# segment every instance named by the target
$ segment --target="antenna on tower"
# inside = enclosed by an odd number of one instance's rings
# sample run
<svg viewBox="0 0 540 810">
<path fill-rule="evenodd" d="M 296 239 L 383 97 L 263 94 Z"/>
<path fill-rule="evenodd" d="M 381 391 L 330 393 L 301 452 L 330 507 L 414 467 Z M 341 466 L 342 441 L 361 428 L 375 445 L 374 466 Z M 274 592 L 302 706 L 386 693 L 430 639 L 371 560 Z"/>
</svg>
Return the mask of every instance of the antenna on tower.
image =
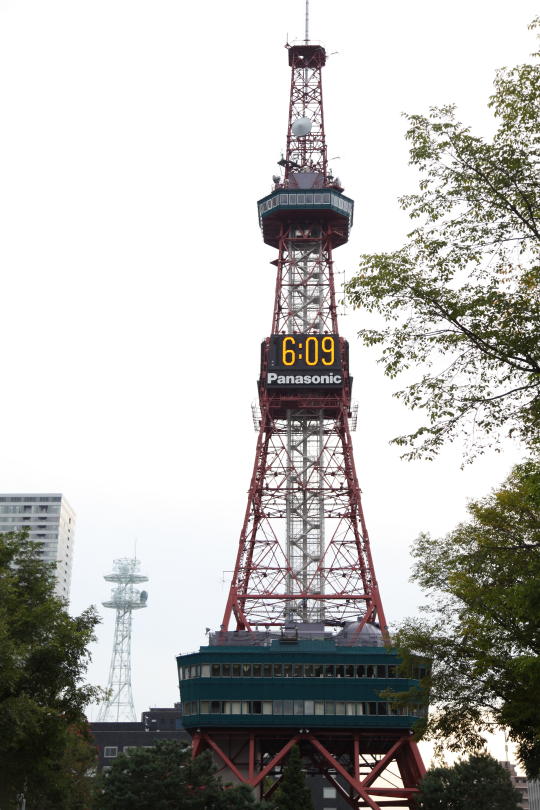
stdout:
<svg viewBox="0 0 540 810">
<path fill-rule="evenodd" d="M 104 580 L 116 583 L 112 590 L 111 599 L 102 603 L 104 607 L 115 609 L 116 615 L 114 639 L 107 691 L 109 698 L 101 705 L 98 717 L 98 722 L 136 721 L 131 684 L 131 634 L 133 610 L 145 608 L 148 596 L 145 590 L 141 591 L 133 586 L 148 581 L 148 577 L 138 573 L 140 562 L 134 557 L 114 560 L 113 573 L 104 576 Z"/>
<path fill-rule="evenodd" d="M 309 44 L 309 0 L 306 0 L 305 9 L 305 44 Z"/>
</svg>

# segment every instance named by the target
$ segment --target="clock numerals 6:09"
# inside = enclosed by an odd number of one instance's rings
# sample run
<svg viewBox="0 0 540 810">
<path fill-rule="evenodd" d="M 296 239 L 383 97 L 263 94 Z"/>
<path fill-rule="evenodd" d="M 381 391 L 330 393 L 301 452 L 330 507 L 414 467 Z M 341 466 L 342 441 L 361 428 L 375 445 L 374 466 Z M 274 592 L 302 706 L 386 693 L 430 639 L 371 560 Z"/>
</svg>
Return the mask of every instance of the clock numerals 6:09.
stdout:
<svg viewBox="0 0 540 810">
<path fill-rule="evenodd" d="M 319 336 L 311 335 L 304 338 L 304 344 L 298 342 L 294 336 L 287 336 L 283 338 L 282 344 L 281 359 L 284 366 L 292 366 L 299 360 L 304 359 L 307 366 L 315 366 L 322 363 L 325 366 L 332 366 L 335 361 L 335 337 L 329 335 Z M 303 350 L 303 354 L 298 354 L 297 350 Z"/>
</svg>

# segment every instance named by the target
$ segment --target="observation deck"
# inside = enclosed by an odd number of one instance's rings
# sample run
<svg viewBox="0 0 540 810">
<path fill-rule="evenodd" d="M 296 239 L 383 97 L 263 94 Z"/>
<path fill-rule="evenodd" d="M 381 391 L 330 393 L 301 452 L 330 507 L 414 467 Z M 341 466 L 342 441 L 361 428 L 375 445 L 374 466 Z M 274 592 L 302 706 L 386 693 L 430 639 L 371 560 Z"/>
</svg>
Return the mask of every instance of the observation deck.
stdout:
<svg viewBox="0 0 540 810">
<path fill-rule="evenodd" d="M 337 247 L 348 241 L 350 229 L 353 223 L 354 201 L 341 193 L 337 188 L 327 187 L 318 189 L 311 187 L 309 188 L 280 188 L 258 201 L 259 223 L 263 233 L 264 243 L 274 247 L 279 247 L 279 238 L 283 224 L 293 225 L 296 223 L 317 222 L 325 225 L 331 229 L 333 247 Z M 313 182 L 312 173 L 297 173 L 298 181 L 305 174 L 306 182 Z"/>
<path fill-rule="evenodd" d="M 317 640 L 292 640 L 283 638 L 272 640 L 267 647 L 224 644 L 199 648 L 199 652 L 178 656 L 178 666 L 183 707 L 183 724 L 187 730 L 222 727 L 295 728 L 306 726 L 312 729 L 411 729 L 425 710 L 421 705 L 401 707 L 379 694 L 388 689 L 402 692 L 419 685 L 419 679 L 425 675 L 425 663 L 419 663 L 408 679 L 400 676 L 398 655 L 382 646 L 340 646 L 333 638 Z"/>
</svg>

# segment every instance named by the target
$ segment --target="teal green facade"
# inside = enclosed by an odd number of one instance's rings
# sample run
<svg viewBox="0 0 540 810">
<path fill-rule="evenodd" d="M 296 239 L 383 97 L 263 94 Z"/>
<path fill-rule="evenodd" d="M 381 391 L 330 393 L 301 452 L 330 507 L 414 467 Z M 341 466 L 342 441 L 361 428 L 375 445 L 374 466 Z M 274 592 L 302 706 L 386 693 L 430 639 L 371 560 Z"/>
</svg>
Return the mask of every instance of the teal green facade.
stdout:
<svg viewBox="0 0 540 810">
<path fill-rule="evenodd" d="M 412 678 L 401 678 L 399 671 L 399 658 L 394 652 L 380 647 L 339 647 L 332 639 L 316 641 L 299 641 L 291 645 L 276 640 L 268 647 L 242 646 L 217 646 L 201 647 L 199 652 L 180 656 L 178 660 L 182 704 L 184 708 L 183 723 L 186 729 L 203 727 L 292 726 L 360 728 L 412 728 L 423 710 L 420 706 L 410 706 L 404 709 L 380 694 L 385 690 L 405 691 L 418 683 L 425 672 L 419 667 Z"/>
</svg>

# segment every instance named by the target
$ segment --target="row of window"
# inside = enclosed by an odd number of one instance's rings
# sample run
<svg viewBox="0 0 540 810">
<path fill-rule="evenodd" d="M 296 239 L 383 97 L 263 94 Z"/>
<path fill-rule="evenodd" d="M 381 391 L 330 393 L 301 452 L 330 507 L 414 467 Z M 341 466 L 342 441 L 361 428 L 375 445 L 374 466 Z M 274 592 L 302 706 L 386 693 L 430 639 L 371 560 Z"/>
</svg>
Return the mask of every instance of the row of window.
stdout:
<svg viewBox="0 0 540 810">
<path fill-rule="evenodd" d="M 226 700 L 208 701 L 191 701 L 183 704 L 183 716 L 202 714 L 261 715 L 327 715 L 356 716 L 367 715 L 390 716 L 410 716 L 417 717 L 425 715 L 425 707 L 418 705 L 403 707 L 391 703 L 380 701 L 358 702 L 303 700 L 296 700 L 230 701 Z"/>
<path fill-rule="evenodd" d="M 0 514 L 21 514 L 19 513 L 27 514 L 32 512 L 37 513 L 44 513 L 48 512 L 57 514 L 60 510 L 60 506 L 49 505 L 45 504 L 40 504 L 33 506 L 26 504 L 19 506 L 20 505 L 0 505 Z"/>
<path fill-rule="evenodd" d="M 8 503 L 17 502 L 40 502 L 61 502 L 61 496 L 0 496 L 0 503 L 10 502 Z"/>
<path fill-rule="evenodd" d="M 34 540 L 39 540 L 41 545 L 47 544 L 57 546 L 58 534 L 53 532 L 48 532 L 48 533 L 39 531 L 41 527 L 36 527 L 38 531 L 30 531 L 29 534 L 29 539 Z M 0 523 L 0 533 L 11 533 L 17 530 L 12 527 L 4 526 Z"/>
<path fill-rule="evenodd" d="M 201 677 L 290 677 L 299 678 L 303 677 L 312 678 L 332 677 L 343 678 L 395 678 L 399 675 L 396 665 L 344 664 L 313 664 L 291 663 L 284 664 L 270 663 L 260 664 L 222 663 L 187 666 L 181 668 L 181 680 Z M 423 678 L 426 674 L 426 667 L 414 667 L 412 674 L 413 678 Z"/>
<path fill-rule="evenodd" d="M 133 751 L 139 748 L 149 749 L 155 746 L 134 746 L 132 745 L 128 746 L 124 745 L 122 750 L 119 746 L 105 746 L 103 754 L 104 758 L 115 758 L 118 756 L 119 752 L 128 755 Z"/>
<path fill-rule="evenodd" d="M 325 192 L 316 192 L 312 193 L 281 193 L 264 202 L 259 205 L 259 213 L 261 214 L 275 207 L 285 205 L 314 205 L 321 204 L 326 205 L 331 204 L 335 207 L 339 208 L 349 214 L 352 213 L 353 204 L 341 197 L 337 194 Z"/>
<path fill-rule="evenodd" d="M 36 515 L 25 514 L 22 518 L 18 516 L 10 517 L 2 513 L 0 519 L 3 524 L 7 524 L 12 523 L 17 524 L 30 522 L 32 526 L 37 521 L 41 521 L 53 525 L 57 525 L 59 519 L 55 516 L 50 517 L 47 513 L 40 513 Z M 0 512 L 1 514 L 1 507 Z"/>
</svg>

